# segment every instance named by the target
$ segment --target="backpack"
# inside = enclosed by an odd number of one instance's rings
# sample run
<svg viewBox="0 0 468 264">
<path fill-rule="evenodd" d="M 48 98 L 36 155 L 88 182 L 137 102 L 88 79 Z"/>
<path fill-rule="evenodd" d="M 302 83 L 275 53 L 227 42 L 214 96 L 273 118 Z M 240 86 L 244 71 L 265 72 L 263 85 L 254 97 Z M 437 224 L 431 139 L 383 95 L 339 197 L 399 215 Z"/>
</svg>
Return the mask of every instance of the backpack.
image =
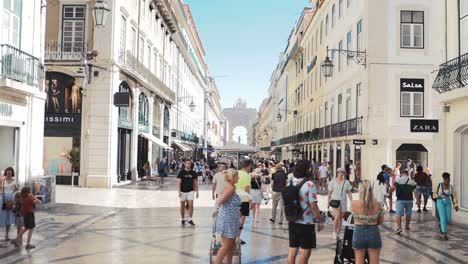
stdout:
<svg viewBox="0 0 468 264">
<path fill-rule="evenodd" d="M 301 208 L 299 198 L 300 200 L 299 192 L 303 185 L 310 180 L 304 179 L 299 185 L 293 186 L 291 182 L 282 192 L 282 196 L 284 204 L 284 210 L 286 218 L 289 222 L 294 222 L 300 219 L 302 215 L 307 208 L 303 209 Z"/>
</svg>

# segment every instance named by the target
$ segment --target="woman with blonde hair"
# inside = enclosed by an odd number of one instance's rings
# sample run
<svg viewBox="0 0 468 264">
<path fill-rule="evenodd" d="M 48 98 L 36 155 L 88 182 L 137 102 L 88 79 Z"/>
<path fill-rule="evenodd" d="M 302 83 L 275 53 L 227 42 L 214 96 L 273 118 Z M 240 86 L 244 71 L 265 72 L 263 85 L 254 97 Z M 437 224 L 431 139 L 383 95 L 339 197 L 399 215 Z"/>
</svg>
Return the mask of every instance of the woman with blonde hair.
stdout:
<svg viewBox="0 0 468 264">
<path fill-rule="evenodd" d="M 380 254 L 382 246 L 382 242 L 379 229 L 379 225 L 383 224 L 384 216 L 384 211 L 381 203 L 375 200 L 372 185 L 368 180 L 363 180 L 359 186 L 359 199 L 352 201 L 351 205 L 352 207 L 352 215 L 355 227 L 354 228 L 352 243 L 355 254 L 356 264 L 361 264 L 365 263 L 366 250 L 368 252 L 370 264 L 379 264 Z"/>
<path fill-rule="evenodd" d="M 240 234 L 240 212 L 239 208 L 241 204 L 241 200 L 237 194 L 235 185 L 238 181 L 239 178 L 237 169 L 228 169 L 223 172 L 225 175 L 225 181 L 226 185 L 224 190 L 220 196 L 216 199 L 216 208 L 219 208 L 218 219 L 217 217 L 215 233 L 222 237 L 222 246 L 217 253 L 215 261 L 216 264 L 222 264 L 224 259 L 226 259 L 226 263 L 231 264 L 234 252 L 236 238 L 238 238 Z"/>
</svg>

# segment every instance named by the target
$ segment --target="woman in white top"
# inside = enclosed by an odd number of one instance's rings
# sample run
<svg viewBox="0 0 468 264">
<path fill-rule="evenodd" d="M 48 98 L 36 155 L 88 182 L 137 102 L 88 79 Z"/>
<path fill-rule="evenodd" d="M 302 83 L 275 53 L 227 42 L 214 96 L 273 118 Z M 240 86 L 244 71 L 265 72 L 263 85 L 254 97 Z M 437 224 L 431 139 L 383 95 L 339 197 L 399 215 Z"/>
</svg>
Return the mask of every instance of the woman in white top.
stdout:
<svg viewBox="0 0 468 264">
<path fill-rule="evenodd" d="M 329 206 L 333 208 L 334 224 L 333 238 L 336 239 L 341 231 L 343 215 L 348 209 L 347 203 L 347 199 L 352 200 L 352 187 L 351 183 L 347 180 L 345 180 L 345 170 L 341 168 L 338 168 L 336 178 L 331 181 L 328 186 L 328 202 Z"/>
<path fill-rule="evenodd" d="M 388 196 L 386 183 L 383 174 L 379 174 L 374 182 L 372 182 L 372 186 L 374 194 L 374 198 L 379 202 L 381 203 L 382 207 L 383 208 L 385 204 L 385 198 Z"/>
<path fill-rule="evenodd" d="M 15 174 L 14 173 L 14 169 L 10 167 L 5 169 L 4 174 L 1 180 L 0 185 L 0 194 L 1 192 L 0 198 L 2 206 L 0 212 L 0 228 L 6 227 L 5 237 L 5 241 L 9 241 L 9 232 L 11 224 L 15 224 L 15 216 L 11 209 L 12 208 L 8 208 L 10 204 L 14 204 L 14 193 L 19 190 L 19 187 L 13 178 Z"/>
</svg>

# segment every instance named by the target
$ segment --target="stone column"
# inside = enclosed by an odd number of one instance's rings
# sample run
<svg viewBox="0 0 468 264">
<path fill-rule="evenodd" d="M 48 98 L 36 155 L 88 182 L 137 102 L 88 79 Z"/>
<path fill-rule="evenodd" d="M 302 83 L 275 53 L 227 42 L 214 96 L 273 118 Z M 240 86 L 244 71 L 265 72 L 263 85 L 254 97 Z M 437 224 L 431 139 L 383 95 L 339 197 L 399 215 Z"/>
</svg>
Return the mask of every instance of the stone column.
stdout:
<svg viewBox="0 0 468 264">
<path fill-rule="evenodd" d="M 133 108 L 133 113 L 132 111 L 133 116 L 132 121 L 133 119 L 133 131 L 132 135 L 131 154 L 131 163 L 132 181 L 136 181 L 138 178 L 137 157 L 138 159 L 138 145 L 139 123 L 139 101 L 140 89 L 136 86 L 134 90 L 134 95 L 132 104 Z"/>
<path fill-rule="evenodd" d="M 152 135 L 153 135 L 153 124 L 154 98 L 153 96 L 149 96 L 148 99 L 149 109 L 148 118 L 149 134 Z M 149 140 L 148 143 L 148 162 L 149 160 L 150 164 L 153 164 L 154 161 L 152 156 L 153 150 L 152 152 L 153 146 L 153 142 Z"/>
</svg>

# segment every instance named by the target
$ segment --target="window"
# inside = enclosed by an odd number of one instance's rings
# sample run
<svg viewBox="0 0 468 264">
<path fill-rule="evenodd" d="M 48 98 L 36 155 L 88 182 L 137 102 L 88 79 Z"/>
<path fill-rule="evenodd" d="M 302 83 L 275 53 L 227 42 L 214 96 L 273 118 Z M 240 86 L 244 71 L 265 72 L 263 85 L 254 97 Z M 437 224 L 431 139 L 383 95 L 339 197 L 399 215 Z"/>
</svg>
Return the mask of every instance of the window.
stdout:
<svg viewBox="0 0 468 264">
<path fill-rule="evenodd" d="M 423 92 L 401 92 L 401 116 L 404 117 L 423 117 L 423 99 L 424 95 Z"/>
<path fill-rule="evenodd" d="M 361 83 L 360 83 L 356 85 L 356 117 L 359 117 L 359 108 L 361 92 Z"/>
<path fill-rule="evenodd" d="M 140 16 L 143 18 L 145 18 L 145 14 L 146 0 L 141 0 L 140 12 Z"/>
<path fill-rule="evenodd" d="M 460 5 L 460 31 L 461 35 L 460 38 L 461 45 L 460 49 L 462 54 L 468 53 L 468 0 L 461 0 Z"/>
<path fill-rule="evenodd" d="M 323 20 L 320 24 L 320 43 L 322 46 L 323 40 Z"/>
<path fill-rule="evenodd" d="M 325 103 L 324 118 L 324 126 L 327 126 L 328 125 L 327 121 L 328 111 L 328 102 Z"/>
<path fill-rule="evenodd" d="M 362 51 L 363 49 L 362 32 L 362 20 L 360 20 L 357 24 L 357 48 L 356 46 L 357 51 Z"/>
<path fill-rule="evenodd" d="M 343 14 L 343 0 L 339 0 L 339 18 L 341 18 Z"/>
<path fill-rule="evenodd" d="M 17 48 L 20 48 L 20 36 L 19 34 L 21 25 L 22 5 L 22 0 L 5 0 L 3 4 L 3 10 L 0 16 L 1 17 L 3 16 L 2 20 L 3 22 L 0 26 L 0 32 L 2 36 L 1 44 L 8 44 Z"/>
<path fill-rule="evenodd" d="M 334 28 L 336 22 L 336 18 L 335 3 L 332 7 L 332 16 L 331 27 Z"/>
<path fill-rule="evenodd" d="M 123 16 L 121 16 L 121 22 L 120 39 L 120 53 L 124 54 L 126 49 L 126 24 L 127 22 L 125 17 Z"/>
<path fill-rule="evenodd" d="M 400 38 L 401 44 L 401 48 L 424 48 L 424 11 L 401 11 L 401 27 L 400 32 L 401 36 Z"/>
<path fill-rule="evenodd" d="M 337 114 L 337 118 L 338 122 L 341 122 L 342 120 L 342 94 L 339 94 L 338 97 L 338 103 Z"/>
<path fill-rule="evenodd" d="M 330 124 L 331 126 L 334 122 L 333 116 L 334 112 L 334 102 L 335 102 L 333 98 L 330 105 Z"/>
<path fill-rule="evenodd" d="M 137 32 L 136 34 L 136 29 L 132 27 L 131 44 L 130 42 L 131 46 L 131 51 L 132 55 L 136 56 L 136 38 Z"/>
<path fill-rule="evenodd" d="M 347 34 L 347 50 L 353 50 L 352 43 L 352 31 L 349 31 Z M 349 64 L 349 59 L 347 61 L 348 66 Z M 348 58 L 350 57 L 346 57 Z"/>
<path fill-rule="evenodd" d="M 341 52 L 338 52 L 337 56 L 338 58 L 338 71 L 341 71 L 342 68 L 341 65 L 342 67 L 341 62 Z M 338 48 L 340 51 L 343 50 L 343 43 L 342 39 L 339 43 Z"/>
<path fill-rule="evenodd" d="M 347 90 L 346 99 L 346 114 L 345 118 L 346 120 L 350 120 L 351 118 L 351 89 L 349 89 Z"/>
<path fill-rule="evenodd" d="M 325 23 L 325 36 L 329 35 L 328 34 L 329 24 L 329 17 L 327 13 Z"/>
<path fill-rule="evenodd" d="M 151 69 L 151 55 L 152 51 L 151 53 L 152 49 L 151 46 L 148 45 L 147 48 L 147 69 Z"/>
<path fill-rule="evenodd" d="M 63 6 L 63 12 L 62 19 L 63 23 L 62 27 L 62 47 L 63 51 L 68 52 L 83 52 L 84 50 L 85 21 L 85 6 Z"/>
<path fill-rule="evenodd" d="M 138 58 L 140 62 L 144 63 L 144 40 L 143 36 L 140 36 L 139 43 L 139 54 Z"/>
<path fill-rule="evenodd" d="M 153 73 L 156 77 L 158 73 L 157 68 L 158 60 L 158 56 L 156 50 L 154 50 L 153 55 Z"/>
</svg>

